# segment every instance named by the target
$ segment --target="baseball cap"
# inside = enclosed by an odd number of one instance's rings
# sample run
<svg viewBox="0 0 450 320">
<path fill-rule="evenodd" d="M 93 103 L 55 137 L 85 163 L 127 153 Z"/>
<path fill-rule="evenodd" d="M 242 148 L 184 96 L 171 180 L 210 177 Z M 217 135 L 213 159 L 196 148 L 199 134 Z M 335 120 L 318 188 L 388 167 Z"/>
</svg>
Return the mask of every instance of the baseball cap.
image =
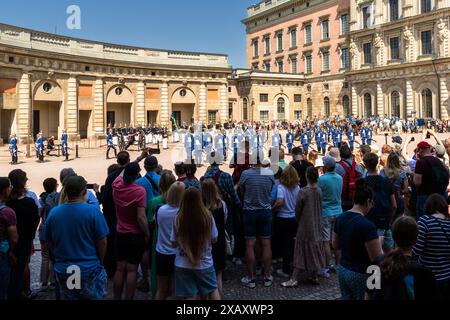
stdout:
<svg viewBox="0 0 450 320">
<path fill-rule="evenodd" d="M 441 157 L 445 156 L 446 152 L 446 150 L 444 146 L 442 145 L 437 145 L 434 147 L 436 151 L 436 155 L 440 157 Z"/>
<path fill-rule="evenodd" d="M 420 142 L 417 146 L 418 149 L 427 149 L 432 147 L 428 142 L 424 141 Z"/>
<path fill-rule="evenodd" d="M 138 177 L 141 170 L 141 169 L 138 163 L 134 162 L 133 162 L 129 164 L 125 167 L 123 179 L 126 184 L 132 183 Z"/>
<path fill-rule="evenodd" d="M 68 197 L 75 197 L 80 195 L 86 188 L 87 183 L 83 177 L 79 176 L 69 176 L 65 182 L 64 188 L 66 193 Z"/>
<path fill-rule="evenodd" d="M 156 168 L 158 165 L 158 161 L 156 157 L 154 156 L 150 156 L 146 158 L 144 162 L 144 166 L 150 168 Z"/>
<path fill-rule="evenodd" d="M 327 168 L 331 169 L 336 167 L 336 161 L 333 157 L 329 156 L 326 156 L 322 158 L 323 164 L 325 168 Z"/>
</svg>

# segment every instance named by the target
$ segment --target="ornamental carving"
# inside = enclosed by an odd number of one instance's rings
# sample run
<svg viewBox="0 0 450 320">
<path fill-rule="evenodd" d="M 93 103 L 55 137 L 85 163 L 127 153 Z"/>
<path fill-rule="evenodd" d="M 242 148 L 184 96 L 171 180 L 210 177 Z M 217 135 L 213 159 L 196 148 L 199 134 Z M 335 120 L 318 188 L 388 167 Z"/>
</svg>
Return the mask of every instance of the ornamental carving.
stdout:
<svg viewBox="0 0 450 320">
<path fill-rule="evenodd" d="M 406 47 L 407 48 L 413 45 L 414 40 L 414 36 L 412 31 L 410 27 L 406 26 L 403 33 L 403 37 L 405 41 L 405 45 Z"/>
<path fill-rule="evenodd" d="M 449 30 L 448 29 L 444 19 L 440 19 L 438 22 L 437 26 L 438 34 L 440 42 L 444 42 L 448 37 Z"/>
</svg>

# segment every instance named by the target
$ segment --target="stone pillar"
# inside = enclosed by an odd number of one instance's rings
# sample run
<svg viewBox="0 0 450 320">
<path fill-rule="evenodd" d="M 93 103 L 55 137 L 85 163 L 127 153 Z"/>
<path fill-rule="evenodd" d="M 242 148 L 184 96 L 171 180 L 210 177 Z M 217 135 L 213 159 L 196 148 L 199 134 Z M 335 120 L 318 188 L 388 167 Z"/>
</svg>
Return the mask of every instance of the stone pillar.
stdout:
<svg viewBox="0 0 450 320">
<path fill-rule="evenodd" d="M 383 11 L 384 7 L 383 0 L 376 0 L 375 3 L 375 10 L 374 21 L 374 25 L 379 25 L 383 23 Z"/>
<path fill-rule="evenodd" d="M 358 29 L 358 9 L 356 1 L 350 1 L 350 16 L 349 27 L 350 31 L 354 31 Z"/>
<path fill-rule="evenodd" d="M 143 81 L 141 81 L 137 84 L 136 93 L 135 114 L 135 120 L 134 122 L 136 126 L 143 125 L 145 125 L 145 85 Z"/>
<path fill-rule="evenodd" d="M 32 114 L 31 91 L 31 84 L 30 77 L 31 79 L 31 74 L 27 72 L 24 72 L 19 83 L 19 104 L 17 112 L 17 136 L 21 141 L 26 140 L 27 136 L 32 134 Z"/>
<path fill-rule="evenodd" d="M 355 86 L 353 85 L 352 84 L 351 91 L 351 107 L 352 113 L 354 116 L 358 116 L 358 98 Z"/>
<path fill-rule="evenodd" d="M 219 120 L 221 123 L 225 122 L 228 118 L 228 110 L 227 103 L 228 99 L 227 90 L 227 86 L 226 84 L 222 84 L 220 88 L 220 116 Z"/>
<path fill-rule="evenodd" d="M 413 8 L 414 10 L 413 1 L 415 0 L 404 0 L 403 5 L 403 16 L 404 18 L 413 16 L 414 15 Z"/>
<path fill-rule="evenodd" d="M 205 83 L 201 83 L 199 93 L 199 98 L 198 121 L 205 124 L 207 123 L 207 92 L 206 85 Z"/>
<path fill-rule="evenodd" d="M 94 124 L 94 128 L 95 134 L 105 134 L 105 115 L 104 92 L 104 84 L 103 79 L 99 78 L 95 80 L 94 89 L 94 111 L 93 109 L 94 116 L 93 120 Z M 107 123 L 106 126 L 110 126 Z"/>
<path fill-rule="evenodd" d="M 61 124 L 62 122 L 60 118 L 60 126 L 58 132 L 59 137 L 62 129 L 66 129 L 69 136 L 74 136 L 78 135 L 78 117 L 79 119 L 78 110 L 78 93 L 77 80 L 75 75 L 71 75 L 67 83 L 67 100 L 65 106 L 65 114 L 66 116 L 65 123 L 63 126 L 64 128 L 61 128 Z"/>
<path fill-rule="evenodd" d="M 415 111 L 414 109 L 413 92 L 412 88 L 412 84 L 411 80 L 406 80 L 406 107 L 407 119 L 413 119 L 414 117 L 413 112 Z"/>
<path fill-rule="evenodd" d="M 378 82 L 377 85 L 377 113 L 379 116 L 383 116 L 385 114 L 384 109 L 384 101 L 383 92 L 381 84 L 381 82 Z"/>
<path fill-rule="evenodd" d="M 161 87 L 161 109 L 160 120 L 161 124 L 165 125 L 169 125 L 169 96 L 168 83 L 164 81 Z"/>
<path fill-rule="evenodd" d="M 448 109 L 447 109 L 449 105 L 449 95 L 447 85 L 447 80 L 446 76 L 441 76 L 440 79 L 440 119 L 443 120 L 448 120 Z"/>
</svg>

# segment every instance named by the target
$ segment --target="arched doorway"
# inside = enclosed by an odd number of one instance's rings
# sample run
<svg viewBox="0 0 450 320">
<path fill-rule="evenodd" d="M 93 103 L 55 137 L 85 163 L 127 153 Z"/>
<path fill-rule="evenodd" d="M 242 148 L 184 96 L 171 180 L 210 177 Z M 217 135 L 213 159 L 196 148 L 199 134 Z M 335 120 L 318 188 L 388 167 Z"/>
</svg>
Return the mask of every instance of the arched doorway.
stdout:
<svg viewBox="0 0 450 320">
<path fill-rule="evenodd" d="M 248 100 L 249 99 L 245 98 L 243 100 L 243 121 L 247 121 L 248 119 Z"/>
<path fill-rule="evenodd" d="M 313 111 L 312 100 L 313 99 L 309 98 L 307 100 L 307 115 L 309 119 L 312 119 Z"/>
<path fill-rule="evenodd" d="M 132 122 L 131 111 L 133 103 L 133 97 L 131 91 L 127 87 L 120 85 L 111 88 L 107 95 L 106 118 L 106 123 L 107 127 L 111 125 L 119 127 L 129 126 Z"/>
<path fill-rule="evenodd" d="M 193 91 L 186 87 L 175 90 L 171 98 L 171 102 L 172 110 L 169 117 L 172 113 L 178 126 L 185 124 L 190 125 L 195 122 L 194 119 L 195 109 L 197 98 Z"/>
<path fill-rule="evenodd" d="M 400 117 L 400 95 L 398 91 L 393 91 L 391 94 L 391 116 L 395 116 Z"/>
<path fill-rule="evenodd" d="M 280 97 L 277 101 L 277 120 L 285 120 L 286 118 L 286 103 L 284 98 Z"/>
<path fill-rule="evenodd" d="M 330 115 L 330 99 L 327 97 L 325 97 L 324 100 L 324 115 L 327 117 L 331 116 Z"/>
<path fill-rule="evenodd" d="M 427 88 L 422 91 L 422 117 L 427 118 L 432 118 L 433 116 L 433 102 L 432 93 L 430 89 Z"/>
<path fill-rule="evenodd" d="M 57 140 L 62 133 L 64 125 L 64 108 L 62 107 L 63 101 L 63 92 L 60 86 L 55 81 L 45 80 L 38 84 L 35 88 L 33 99 L 33 122 L 32 129 L 34 138 L 38 132 L 42 131 L 44 137 L 46 138 L 54 136 Z"/>
<path fill-rule="evenodd" d="M 350 111 L 350 101 L 349 96 L 345 95 L 342 99 L 342 101 L 344 117 L 349 117 L 351 112 Z"/>
<path fill-rule="evenodd" d="M 372 114 L 372 98 L 371 94 L 367 93 L 364 96 L 364 116 L 365 118 L 369 118 Z"/>
</svg>

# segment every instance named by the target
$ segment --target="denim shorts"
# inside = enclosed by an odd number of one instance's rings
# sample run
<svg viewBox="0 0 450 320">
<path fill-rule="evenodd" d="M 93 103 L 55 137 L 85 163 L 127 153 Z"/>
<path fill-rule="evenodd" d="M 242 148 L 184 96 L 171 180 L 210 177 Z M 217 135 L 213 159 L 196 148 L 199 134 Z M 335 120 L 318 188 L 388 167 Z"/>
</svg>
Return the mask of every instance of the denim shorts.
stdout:
<svg viewBox="0 0 450 320">
<path fill-rule="evenodd" d="M 214 292 L 217 288 L 217 282 L 215 270 L 213 266 L 209 268 L 201 270 L 189 269 L 175 267 L 175 285 L 176 297 L 182 298 L 193 297 L 198 295 L 202 296 L 206 296 Z"/>
<path fill-rule="evenodd" d="M 244 210 L 244 215 L 243 219 L 244 225 L 244 236 L 246 240 L 254 240 L 258 237 L 265 239 L 270 239 L 272 232 L 272 210 Z"/>
<path fill-rule="evenodd" d="M 72 289 L 68 287 L 68 282 L 71 283 L 69 277 L 72 275 L 63 273 L 55 273 L 57 283 L 62 300 L 67 300 L 71 301 L 78 300 L 102 300 L 106 298 L 107 294 L 107 275 L 105 270 L 103 266 L 99 266 L 87 274 L 81 276 L 80 289 Z"/>
</svg>

